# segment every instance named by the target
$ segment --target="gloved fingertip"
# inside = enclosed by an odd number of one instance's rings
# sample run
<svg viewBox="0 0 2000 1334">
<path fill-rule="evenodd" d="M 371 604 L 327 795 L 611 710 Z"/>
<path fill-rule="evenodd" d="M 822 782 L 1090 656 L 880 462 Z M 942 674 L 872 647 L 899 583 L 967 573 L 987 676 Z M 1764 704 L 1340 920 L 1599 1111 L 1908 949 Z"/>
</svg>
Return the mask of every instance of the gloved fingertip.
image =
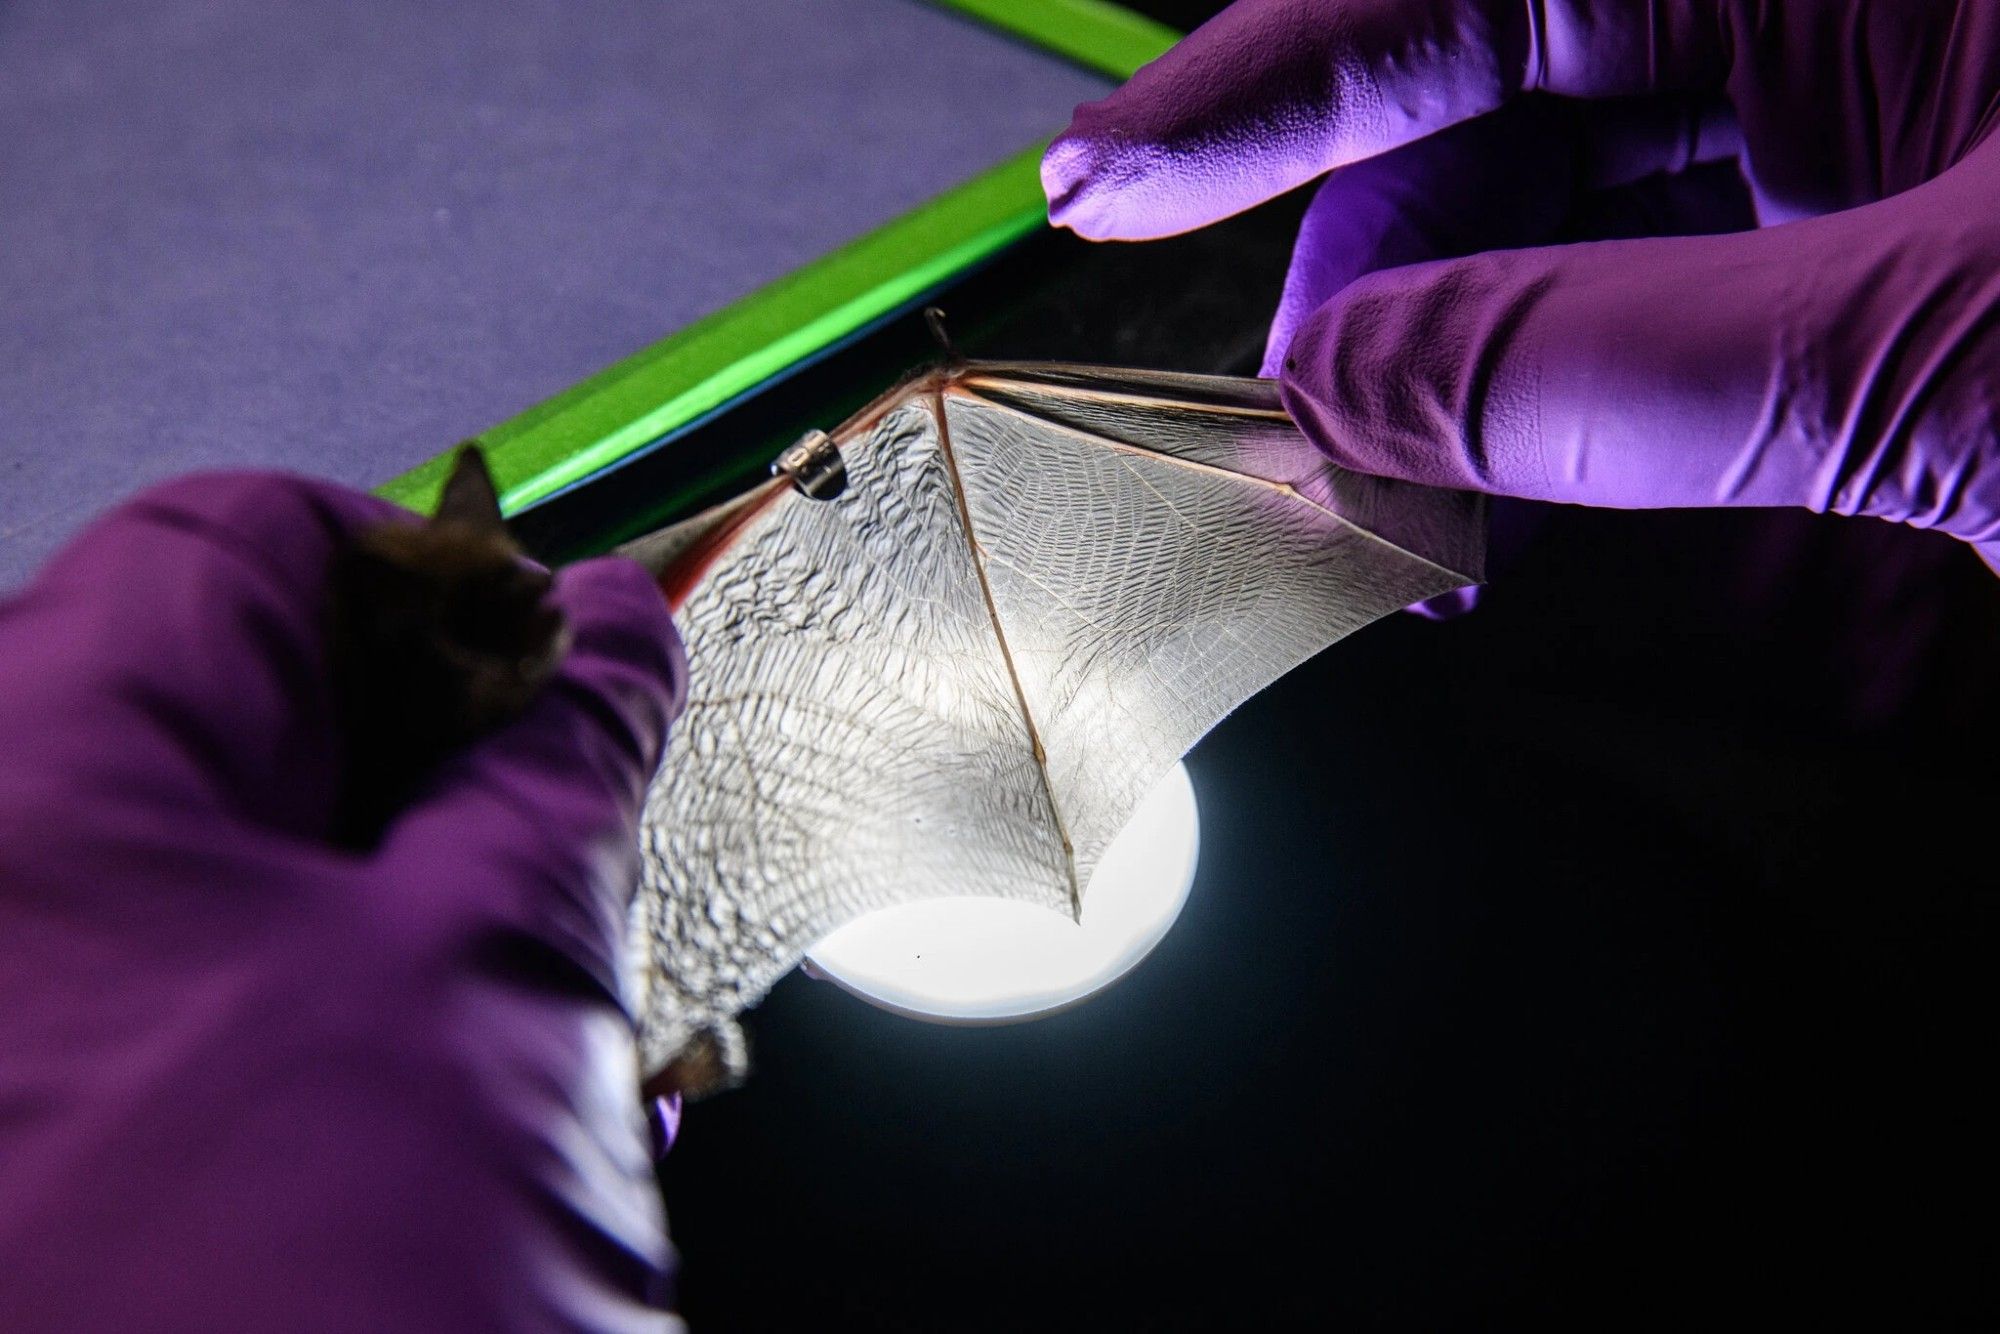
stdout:
<svg viewBox="0 0 2000 1334">
<path fill-rule="evenodd" d="M 652 575 L 636 562 L 622 557 L 604 557 L 571 565 L 557 572 L 551 597 L 569 619 L 580 645 L 600 646 L 622 658 L 644 660 L 663 678 L 677 683 L 685 677 L 684 651 L 667 603 Z"/>
<path fill-rule="evenodd" d="M 636 616 L 654 622 L 670 622 L 664 597 L 660 594 L 652 576 L 637 562 L 618 556 L 607 556 L 579 562 L 565 567 L 557 574 L 554 593 L 568 611 L 589 616 L 601 608 L 607 613 L 620 616 Z"/>
<path fill-rule="evenodd" d="M 1091 187 L 1099 175 L 1100 155 L 1094 143 L 1072 129 L 1056 139 L 1045 152 L 1040 167 L 1041 182 L 1048 205 L 1048 219 L 1053 226 L 1067 228 L 1088 239 L 1109 239 L 1111 234 L 1098 195 Z"/>
<path fill-rule="evenodd" d="M 1502 456 L 1474 448 L 1459 424 L 1465 416 L 1464 388 L 1492 380 L 1491 360 L 1503 345 L 1494 335 L 1496 307 L 1518 318 L 1522 283 L 1512 280 L 1486 257 L 1428 262 L 1371 273 L 1355 280 L 1304 318 L 1293 331 L 1279 374 L 1281 397 L 1294 422 L 1334 463 L 1359 473 L 1457 490 L 1504 491 L 1513 475 L 1539 465 L 1540 455 L 1523 445 Z M 1496 463 L 1507 463 L 1509 476 L 1498 477 Z"/>
<path fill-rule="evenodd" d="M 1056 220 L 1087 173 L 1081 146 L 1071 133 L 1066 131 L 1051 142 L 1042 157 L 1039 170 L 1041 183 L 1050 208 L 1051 219 Z"/>
<path fill-rule="evenodd" d="M 580 691 L 598 701 L 600 719 L 621 719 L 630 740 L 639 747 L 642 766 L 656 765 L 667 731 L 685 703 L 688 676 L 685 650 L 662 595 L 650 574 L 636 562 L 620 557 L 605 557 L 568 566 L 557 572 L 550 601 L 563 612 L 572 639 L 559 674 L 572 692 Z"/>
<path fill-rule="evenodd" d="M 1471 585 L 1412 605 L 1405 610 L 1412 614 L 1432 621 L 1447 621 L 1466 614 L 1477 608 L 1483 596 L 1483 586 Z"/>
<path fill-rule="evenodd" d="M 1280 380 L 1291 367 L 1290 349 L 1300 321 L 1298 313 L 1282 302 L 1267 333 L 1265 349 L 1258 373 L 1260 378 Z"/>
<path fill-rule="evenodd" d="M 679 1093 L 653 1100 L 649 1117 L 652 1153 L 655 1161 L 664 1161 L 677 1140 L 683 1112 L 683 1104 Z"/>
</svg>

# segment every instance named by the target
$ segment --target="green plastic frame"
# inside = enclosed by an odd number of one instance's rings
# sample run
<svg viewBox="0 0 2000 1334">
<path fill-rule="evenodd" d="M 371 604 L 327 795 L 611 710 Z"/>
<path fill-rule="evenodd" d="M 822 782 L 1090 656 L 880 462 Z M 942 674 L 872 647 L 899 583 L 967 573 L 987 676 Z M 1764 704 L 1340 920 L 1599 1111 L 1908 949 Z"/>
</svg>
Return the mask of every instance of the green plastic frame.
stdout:
<svg viewBox="0 0 2000 1334">
<path fill-rule="evenodd" d="M 505 512 L 518 511 L 618 461 L 894 311 L 1044 224 L 1045 208 L 1037 170 L 1046 142 L 1033 145 L 965 183 L 672 334 L 478 436 L 499 487 Z M 1170 47 L 1181 34 L 1105 0 L 930 0 L 1120 80 Z M 451 461 L 449 450 L 380 486 L 379 495 L 428 513 Z"/>
</svg>

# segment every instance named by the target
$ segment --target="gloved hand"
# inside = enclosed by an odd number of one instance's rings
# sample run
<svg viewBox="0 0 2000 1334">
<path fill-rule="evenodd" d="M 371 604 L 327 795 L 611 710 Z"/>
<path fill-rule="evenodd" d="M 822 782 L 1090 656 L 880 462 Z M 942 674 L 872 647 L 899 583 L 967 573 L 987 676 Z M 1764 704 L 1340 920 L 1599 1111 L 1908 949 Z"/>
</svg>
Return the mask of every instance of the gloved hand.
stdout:
<svg viewBox="0 0 2000 1334">
<path fill-rule="evenodd" d="M 355 492 L 294 479 L 237 473 L 186 479 L 152 490 L 92 526 L 0 611 L 0 1197 L 0 1328 L 15 1330 L 651 1329 L 675 1323 L 651 1304 L 671 1262 L 639 1103 L 633 1033 L 620 999 L 625 906 L 636 880 L 636 816 L 685 682 L 680 649 L 657 588 L 636 564 L 597 560 L 562 571 L 553 595 L 575 634 L 566 660 L 524 715 L 444 763 L 367 856 L 328 841 L 340 773 L 324 641 L 329 558 L 349 532 L 403 513 Z"/>
<path fill-rule="evenodd" d="M 1992 135 L 2000 89 L 2000 7 L 1968 0 L 1819 0 L 1780 4 L 1736 0 L 1241 0 L 1105 99 L 1083 106 L 1043 163 L 1052 219 L 1090 238 L 1146 239 L 1202 226 L 1331 170 L 1304 223 L 1266 362 L 1298 423 L 1337 461 L 1366 472 L 1523 497 L 1623 507 L 1797 505 L 1939 528 L 2000 562 L 2000 152 Z M 1670 235 L 1525 249 L 1575 232 L 1579 201 L 1608 187 L 1647 192 L 1656 232 L 1702 232 L 1765 225 L 1730 235 Z M 1729 163 L 1733 203 L 1706 162 Z"/>
</svg>

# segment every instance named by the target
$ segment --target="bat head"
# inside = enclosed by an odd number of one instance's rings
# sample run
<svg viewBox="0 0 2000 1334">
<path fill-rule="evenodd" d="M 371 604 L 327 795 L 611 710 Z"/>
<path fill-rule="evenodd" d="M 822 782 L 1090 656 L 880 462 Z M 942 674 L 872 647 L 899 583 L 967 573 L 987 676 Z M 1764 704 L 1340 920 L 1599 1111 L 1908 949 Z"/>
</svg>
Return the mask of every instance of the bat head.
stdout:
<svg viewBox="0 0 2000 1334">
<path fill-rule="evenodd" d="M 528 562 L 503 525 L 494 483 L 477 446 L 462 447 L 433 518 L 422 524 L 388 523 L 358 535 L 335 568 L 333 651 L 337 702 L 349 751 L 345 834 L 366 843 L 443 755 L 520 715 L 553 671 L 567 640 L 562 614 L 545 602 L 552 582 L 549 572 Z"/>
</svg>

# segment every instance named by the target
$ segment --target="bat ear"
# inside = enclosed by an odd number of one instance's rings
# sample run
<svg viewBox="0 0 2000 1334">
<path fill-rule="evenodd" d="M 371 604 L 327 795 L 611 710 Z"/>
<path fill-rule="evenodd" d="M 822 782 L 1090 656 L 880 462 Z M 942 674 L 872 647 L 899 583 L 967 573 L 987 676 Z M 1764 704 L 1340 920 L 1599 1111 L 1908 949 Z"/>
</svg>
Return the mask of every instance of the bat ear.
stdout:
<svg viewBox="0 0 2000 1334">
<path fill-rule="evenodd" d="M 497 532 L 504 531 L 497 491 L 480 447 L 474 442 L 466 442 L 458 451 L 452 471 L 443 488 L 432 523 L 458 523 L 477 529 Z"/>
</svg>

